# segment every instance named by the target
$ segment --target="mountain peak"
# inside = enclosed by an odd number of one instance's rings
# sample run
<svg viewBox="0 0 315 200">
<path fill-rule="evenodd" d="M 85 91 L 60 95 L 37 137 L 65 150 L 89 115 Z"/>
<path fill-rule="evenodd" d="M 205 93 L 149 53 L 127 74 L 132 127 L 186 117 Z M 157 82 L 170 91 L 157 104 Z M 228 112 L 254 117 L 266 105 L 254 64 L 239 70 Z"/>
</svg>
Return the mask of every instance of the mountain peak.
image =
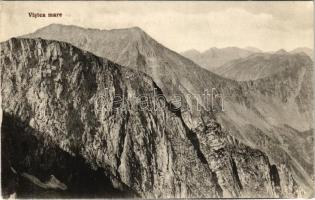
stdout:
<svg viewBox="0 0 315 200">
<path fill-rule="evenodd" d="M 283 49 L 279 49 L 279 50 L 274 53 L 277 54 L 288 54 L 288 52 L 287 51 Z"/>
<path fill-rule="evenodd" d="M 299 47 L 294 49 L 293 48 L 292 52 L 295 51 L 312 51 L 312 49 L 307 47 Z"/>
<path fill-rule="evenodd" d="M 128 28 L 135 31 L 139 31 L 144 32 L 141 28 L 137 26 L 133 26 L 133 27 Z"/>
<path fill-rule="evenodd" d="M 245 49 L 252 52 L 257 52 L 258 53 L 263 51 L 255 47 L 249 46 L 248 46 L 243 49 Z"/>
<path fill-rule="evenodd" d="M 198 50 L 194 49 L 190 49 L 183 52 L 191 52 L 200 53 Z"/>
<path fill-rule="evenodd" d="M 182 55 L 190 59 L 204 68 L 212 72 L 215 68 L 219 67 L 228 62 L 235 59 L 246 57 L 255 52 L 254 52 L 244 49 L 237 47 L 233 46 L 231 47 L 223 47 L 225 48 L 212 47 L 202 52 L 199 52 L 195 50 L 189 50 L 182 53 Z"/>
<path fill-rule="evenodd" d="M 221 49 L 226 49 L 227 50 L 228 49 L 233 50 L 237 50 L 241 49 L 241 48 L 234 46 L 229 46 L 231 47 L 226 47 Z"/>
<path fill-rule="evenodd" d="M 220 48 L 214 47 L 212 47 L 208 50 L 218 50 Z"/>
<path fill-rule="evenodd" d="M 198 50 L 194 49 L 191 49 L 187 50 L 181 53 L 183 56 L 184 54 L 184 56 L 189 58 L 191 56 L 199 56 L 201 54 Z"/>
<path fill-rule="evenodd" d="M 141 33 L 141 34 L 145 33 L 144 30 L 137 26 L 129 27 L 130 28 L 112 29 L 106 29 L 90 28 L 86 28 L 79 26 L 73 25 L 69 25 L 57 23 L 53 23 L 51 24 L 50 24 L 37 30 L 36 32 L 41 32 L 39 31 L 54 29 L 52 30 L 61 29 L 79 29 L 83 31 L 85 30 L 92 31 L 108 32 L 113 31 L 124 31 Z"/>
<path fill-rule="evenodd" d="M 314 56 L 313 53 L 313 49 L 306 47 L 300 47 L 295 49 L 294 48 L 291 52 L 290 50 L 290 53 L 304 53 L 310 57 L 311 58 L 315 57 Z"/>
<path fill-rule="evenodd" d="M 124 31 L 135 32 L 144 33 L 144 30 L 137 26 L 131 26 L 133 27 L 121 28 L 110 29 L 106 30 L 107 31 L 119 31 L 123 32 Z M 105 31 L 105 29 L 103 30 Z"/>
<path fill-rule="evenodd" d="M 135 27 L 132 27 L 124 29 L 115 29 L 118 30 L 125 30 L 129 32 L 130 32 L 131 35 L 136 34 L 138 36 L 145 36 L 147 35 L 144 30 L 137 26 L 133 26 Z"/>
</svg>

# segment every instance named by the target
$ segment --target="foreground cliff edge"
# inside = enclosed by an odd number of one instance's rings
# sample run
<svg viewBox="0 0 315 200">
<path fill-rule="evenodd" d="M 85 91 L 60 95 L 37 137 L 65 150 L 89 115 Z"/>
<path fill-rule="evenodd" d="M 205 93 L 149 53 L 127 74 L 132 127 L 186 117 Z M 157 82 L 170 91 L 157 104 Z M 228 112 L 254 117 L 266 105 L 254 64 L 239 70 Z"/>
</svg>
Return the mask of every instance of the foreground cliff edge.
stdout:
<svg viewBox="0 0 315 200">
<path fill-rule="evenodd" d="M 28 38 L 41 38 L 49 40 L 55 40 L 69 43 L 79 48 L 90 52 L 98 56 L 106 58 L 116 63 L 145 73 L 150 76 L 162 91 L 164 96 L 170 100 L 175 93 L 186 97 L 182 100 L 188 100 L 188 110 L 185 105 L 181 107 L 183 120 L 188 127 L 195 128 L 201 122 L 201 118 L 215 116 L 217 122 L 219 122 L 223 129 L 243 143 L 255 149 L 259 149 L 267 154 L 270 161 L 278 166 L 278 171 L 282 181 L 280 183 L 282 188 L 292 187 L 291 177 L 286 175 L 288 168 L 297 183 L 308 193 L 312 193 L 314 186 L 314 169 L 313 110 L 314 106 L 313 79 L 313 61 L 303 53 L 289 55 L 279 52 L 267 63 L 262 59 L 254 60 L 263 68 L 271 69 L 275 67 L 279 70 L 263 71 L 272 76 L 248 81 L 237 81 L 224 78 L 199 66 L 192 61 L 167 48 L 138 27 L 120 29 L 104 30 L 80 27 L 72 25 L 52 24 L 39 29 L 32 33 L 22 36 Z M 219 94 L 223 94 L 224 102 L 224 113 L 220 105 L 210 109 L 203 97 L 205 90 L 211 91 L 214 87 Z M 195 104 L 195 99 L 204 104 L 204 108 L 211 112 L 202 112 L 191 109 Z M 241 66 L 241 72 L 256 77 L 257 71 L 245 71 L 250 65 Z M 304 196 L 313 196 L 311 195 L 300 194 Z"/>
<path fill-rule="evenodd" d="M 281 184 L 277 166 L 271 164 L 268 158 L 263 152 L 247 147 L 231 136 L 221 130 L 220 125 L 213 119 L 206 121 L 193 130 L 185 124 L 180 111 L 173 108 L 171 104 L 163 107 L 163 102 L 157 101 L 152 94 L 156 88 L 162 96 L 161 91 L 148 75 L 126 68 L 62 42 L 37 39 L 14 39 L 1 43 L 1 88 L 3 116 L 2 131 L 2 194 L 5 198 L 14 193 L 19 197 L 24 197 L 31 191 L 33 197 L 43 196 L 64 197 L 86 196 L 91 197 L 127 197 L 136 196 L 149 198 L 164 197 L 293 197 L 304 194 L 287 169 L 286 185 Z M 138 102 L 128 99 L 123 109 L 117 110 L 121 105 L 115 100 L 116 96 L 134 96 L 142 94 L 148 95 L 148 106 L 153 107 L 153 102 L 161 105 L 158 110 L 140 109 Z M 85 189 L 90 183 L 96 186 Z"/>
</svg>

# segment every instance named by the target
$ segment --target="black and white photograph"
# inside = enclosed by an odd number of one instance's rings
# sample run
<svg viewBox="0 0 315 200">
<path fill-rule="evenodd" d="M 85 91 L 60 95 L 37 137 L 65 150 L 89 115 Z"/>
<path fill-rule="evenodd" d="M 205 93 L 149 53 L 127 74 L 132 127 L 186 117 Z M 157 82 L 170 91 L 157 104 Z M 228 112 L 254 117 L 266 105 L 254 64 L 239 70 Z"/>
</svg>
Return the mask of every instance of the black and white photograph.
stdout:
<svg viewBox="0 0 315 200">
<path fill-rule="evenodd" d="M 314 10 L 313 1 L 0 1 L 0 75 L 1 173 L 1 197 L 5 199 L 117 199 L 170 199 L 178 198 L 193 199 L 246 198 L 281 199 L 315 198 L 314 147 Z"/>
</svg>

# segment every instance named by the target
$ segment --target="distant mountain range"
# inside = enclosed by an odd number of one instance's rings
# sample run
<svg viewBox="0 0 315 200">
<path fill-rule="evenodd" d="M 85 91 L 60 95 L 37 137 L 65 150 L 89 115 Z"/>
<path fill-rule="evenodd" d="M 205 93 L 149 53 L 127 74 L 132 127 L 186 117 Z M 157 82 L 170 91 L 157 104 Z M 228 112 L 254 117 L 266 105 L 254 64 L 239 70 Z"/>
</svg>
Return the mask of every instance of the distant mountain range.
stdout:
<svg viewBox="0 0 315 200">
<path fill-rule="evenodd" d="M 161 45 L 139 28 L 120 29 L 110 30 L 88 29 L 75 26 L 69 26 L 53 24 L 21 37 L 32 38 L 39 38 L 67 42 L 83 50 L 91 52 L 98 56 L 106 58 L 120 65 L 133 69 L 137 73 L 143 72 L 151 77 L 170 102 L 176 93 L 185 96 L 183 101 L 188 102 L 188 106 L 181 109 L 181 116 L 185 125 L 192 130 L 198 130 L 206 125 L 208 121 L 214 120 L 222 125 L 223 130 L 250 147 L 259 149 L 266 152 L 272 162 L 279 167 L 278 174 L 281 181 L 276 185 L 280 187 L 282 196 L 306 196 L 312 193 L 313 162 L 312 135 L 312 102 L 313 98 L 312 77 L 313 72 L 311 59 L 302 53 L 295 53 L 291 54 L 281 51 L 274 53 L 263 53 L 253 48 L 240 49 L 235 47 L 223 49 L 213 49 L 208 52 L 218 64 L 213 65 L 212 69 L 224 63 L 228 66 L 236 66 L 241 61 L 248 63 L 240 73 L 232 67 L 220 75 L 211 72 L 199 66 L 196 61 L 192 61 Z M 208 109 L 202 95 L 205 89 L 210 89 L 216 88 L 224 97 L 224 112 L 218 112 L 218 110 Z M 226 192 L 225 196 L 236 196 L 242 193 L 239 189 L 232 189 L 225 176 L 225 172 L 218 170 L 217 176 L 221 189 Z M 194 102 L 198 100 L 201 104 L 201 111 L 190 110 Z M 244 180 L 250 177 L 240 175 L 240 184 L 252 184 Z M 280 68 L 273 72 L 274 62 L 279 64 Z M 206 155 L 210 155 L 206 147 L 200 151 Z M 234 74 L 241 74 L 243 81 L 239 81 L 238 76 Z M 220 102 L 216 101 L 215 107 L 219 106 Z M 193 140 L 203 144 L 203 140 Z M 192 96 L 191 101 L 186 96 Z M 233 187 L 240 188 L 239 184 Z M 198 53 L 192 51 L 192 55 Z M 255 67 L 251 68 L 253 62 Z M 263 72 L 257 74 L 259 70 Z M 236 80 L 231 80 L 234 76 Z M 259 66 L 263 66 L 260 70 Z"/>
<path fill-rule="evenodd" d="M 202 52 L 200 52 L 194 49 L 183 52 L 181 54 L 186 57 L 197 63 L 197 64 L 210 71 L 211 71 L 230 61 L 241 58 L 244 58 L 252 54 L 260 51 L 259 49 L 251 48 L 252 47 L 242 49 L 242 48 L 235 47 L 219 48 L 214 47 Z"/>
<path fill-rule="evenodd" d="M 219 48 L 214 47 L 202 52 L 200 52 L 194 49 L 193 49 L 180 53 L 184 56 L 190 59 L 199 65 L 210 71 L 215 71 L 213 72 L 222 71 L 224 70 L 220 70 L 221 66 L 225 66 L 226 65 L 230 62 L 243 58 L 245 58 L 253 54 L 258 53 L 263 53 L 260 49 L 252 47 L 248 47 L 244 48 L 233 47 Z M 289 52 L 294 54 L 297 53 L 304 53 L 313 59 L 313 50 L 309 48 L 304 47 L 298 48 L 297 48 Z M 281 51 L 287 52 L 284 50 L 280 50 L 272 53 L 281 53 Z"/>
<path fill-rule="evenodd" d="M 274 53 L 256 53 L 244 58 L 233 60 L 225 64 L 220 67 L 215 69 L 214 72 L 224 77 L 231 79 L 240 81 L 251 80 L 256 80 L 262 78 L 268 77 L 281 72 L 289 68 L 297 68 L 305 66 L 312 66 L 312 61 L 308 55 L 303 52 L 293 53 L 289 53 L 283 50 L 280 50 Z"/>
</svg>

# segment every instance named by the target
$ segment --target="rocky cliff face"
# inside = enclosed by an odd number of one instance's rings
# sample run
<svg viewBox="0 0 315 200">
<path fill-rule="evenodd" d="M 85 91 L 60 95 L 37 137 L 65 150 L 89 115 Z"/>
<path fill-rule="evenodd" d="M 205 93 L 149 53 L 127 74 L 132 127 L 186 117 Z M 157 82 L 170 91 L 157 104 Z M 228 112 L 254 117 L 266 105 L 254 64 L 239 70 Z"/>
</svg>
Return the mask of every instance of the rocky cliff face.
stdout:
<svg viewBox="0 0 315 200">
<path fill-rule="evenodd" d="M 187 120 L 185 115 L 184 120 L 192 126 L 196 126 L 200 121 L 200 111 L 196 112 L 196 101 L 208 111 L 212 109 L 212 104 L 216 108 L 216 112 L 221 112 L 221 98 L 207 104 L 204 100 L 205 89 L 211 93 L 213 88 L 220 94 L 224 93 L 225 96 L 239 103 L 248 104 L 247 99 L 236 81 L 223 78 L 211 72 L 200 67 L 190 60 L 165 47 L 156 41 L 138 27 L 123 29 L 106 30 L 86 29 L 75 26 L 66 26 L 57 24 L 53 24 L 38 30 L 34 33 L 22 36 L 28 38 L 35 38 L 40 37 L 46 39 L 51 39 L 61 41 L 68 42 L 82 49 L 92 52 L 98 56 L 105 57 L 119 64 L 145 73 L 152 77 L 153 79 L 162 90 L 167 99 L 172 102 L 176 95 L 182 96 L 182 108 L 191 111 L 187 114 L 193 116 L 191 121 Z M 204 111 L 209 115 L 213 115 L 212 111 L 208 112 Z"/>
<path fill-rule="evenodd" d="M 273 161 L 279 165 L 287 166 L 294 174 L 300 185 L 304 186 L 305 190 L 312 194 L 314 182 L 314 150 L 310 151 L 306 149 L 314 147 L 313 136 L 313 108 L 314 106 L 313 101 L 314 97 L 313 88 L 313 76 L 314 72 L 310 58 L 304 54 L 291 54 L 285 53 L 278 55 L 267 55 L 262 62 L 259 62 L 251 56 L 242 60 L 247 60 L 243 64 L 239 63 L 240 68 L 236 67 L 237 71 L 246 76 L 258 76 L 263 75 L 263 78 L 238 82 L 248 98 L 250 103 L 248 107 L 242 105 L 232 104 L 226 105 L 226 115 L 218 116 L 218 121 L 231 131 L 238 130 L 236 133 L 238 138 L 250 146 L 261 149 L 271 156 Z M 256 66 L 249 67 L 248 62 L 254 60 L 259 67 L 255 69 Z M 259 54 L 258 58 L 264 54 Z M 251 68 L 246 71 L 246 67 Z"/>
<path fill-rule="evenodd" d="M 238 139 L 243 143 L 252 147 L 260 149 L 267 153 L 271 161 L 279 166 L 285 166 L 293 175 L 306 192 L 311 194 L 313 189 L 313 163 L 313 135 L 312 115 L 313 105 L 312 71 L 308 61 L 303 55 L 291 56 L 284 56 L 285 52 L 279 52 L 275 55 L 270 55 L 275 63 L 281 63 L 278 73 L 273 74 L 273 70 L 269 67 L 268 76 L 254 81 L 245 81 L 241 82 L 224 78 L 200 67 L 195 63 L 160 44 L 139 28 L 107 30 L 86 29 L 75 26 L 68 26 L 53 24 L 23 37 L 53 39 L 68 42 L 78 47 L 91 52 L 99 56 L 108 58 L 119 64 L 145 73 L 152 77 L 168 100 L 173 102 L 174 94 L 182 95 L 182 107 L 181 111 L 184 122 L 191 128 L 195 128 L 205 120 L 215 118 L 221 124 L 223 129 Z M 213 87 L 218 94 L 222 94 L 222 98 L 217 99 L 209 106 L 203 98 L 206 90 L 211 93 Z M 294 185 L 283 171 L 279 176 L 283 176 L 281 184 L 290 187 Z M 200 109 L 195 109 L 196 101 L 201 104 Z M 224 112 L 220 103 L 223 98 Z M 298 63 L 306 63 L 306 67 Z M 186 108 L 186 101 L 189 103 Z M 214 109 L 210 106 L 214 105 Z"/>
<path fill-rule="evenodd" d="M 296 196 L 295 191 L 286 186 L 282 187 L 277 167 L 270 164 L 267 156 L 262 152 L 243 145 L 221 130 L 220 125 L 213 120 L 208 120 L 193 129 L 184 122 L 180 112 L 171 104 L 163 102 L 154 96 L 154 90 L 160 95 L 164 95 L 151 78 L 140 72 L 125 68 L 65 43 L 38 39 L 12 39 L 1 44 L 1 88 L 3 116 L 2 133 L 3 154 L 2 164 L 9 175 L 4 179 L 3 186 L 4 195 L 14 192 L 22 196 L 25 183 L 29 180 L 36 185 L 41 187 L 40 192 L 47 187 L 57 188 L 68 191 L 67 195 L 72 197 L 85 181 L 82 173 L 87 175 L 89 181 L 97 180 L 96 196 L 100 197 L 110 195 L 132 195 L 144 197 L 233 197 L 241 196 L 262 197 Z M 145 101 L 136 98 L 139 94 L 147 97 Z M 52 180 L 45 182 L 50 175 L 54 175 Z M 104 179 L 96 179 L 98 175 Z M 101 188 L 103 183 L 107 188 Z M 287 177 L 291 177 L 288 171 Z M 48 195 L 43 191 L 42 195 Z"/>
</svg>

